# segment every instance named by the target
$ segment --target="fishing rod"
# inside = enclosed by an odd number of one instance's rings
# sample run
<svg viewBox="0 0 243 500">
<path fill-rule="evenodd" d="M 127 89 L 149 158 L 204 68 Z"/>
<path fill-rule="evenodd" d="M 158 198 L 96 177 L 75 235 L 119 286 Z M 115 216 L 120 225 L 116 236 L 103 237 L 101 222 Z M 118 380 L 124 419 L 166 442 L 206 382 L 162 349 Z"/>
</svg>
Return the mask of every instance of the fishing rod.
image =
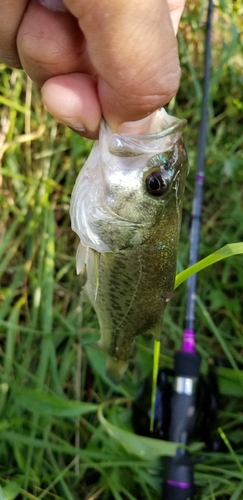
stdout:
<svg viewBox="0 0 243 500">
<path fill-rule="evenodd" d="M 175 457 L 166 457 L 164 461 L 164 476 L 162 496 L 162 500 L 193 500 L 193 462 L 186 449 L 190 439 L 195 430 L 197 413 L 200 413 L 201 424 L 200 433 L 206 436 L 209 418 L 210 424 L 217 419 L 217 383 L 213 366 L 209 370 L 206 393 L 201 402 L 201 408 L 197 408 L 197 397 L 198 389 L 202 387 L 202 380 L 200 376 L 200 357 L 196 349 L 195 314 L 195 302 L 197 282 L 197 275 L 193 274 L 189 279 L 187 285 L 187 303 L 185 319 L 185 327 L 183 332 L 181 348 L 174 356 L 174 370 L 159 369 L 157 380 L 155 402 L 154 428 L 152 434 L 155 437 L 184 445 L 178 447 Z M 198 260 L 204 177 L 204 166 L 206 139 L 206 128 L 209 90 L 213 0 L 209 0 L 206 27 L 206 47 L 204 65 L 204 76 L 202 105 L 195 184 L 195 192 L 192 213 L 192 221 L 190 237 L 190 254 L 189 261 L 192 266 Z M 150 436 L 150 409 L 151 379 L 147 378 L 133 406 L 133 424 L 135 431 L 139 434 Z M 210 396 L 214 402 L 210 407 Z M 210 437 L 206 439 L 210 442 Z"/>
<path fill-rule="evenodd" d="M 174 384 L 171 405 L 171 420 L 168 435 L 170 441 L 187 445 L 194 428 L 196 416 L 196 393 L 200 370 L 200 357 L 196 350 L 195 311 L 195 305 L 197 282 L 197 274 L 193 274 L 187 281 L 187 303 L 185 321 L 185 328 L 183 333 L 181 349 L 175 354 L 174 363 Z M 213 11 L 213 0 L 209 0 L 206 27 L 206 45 L 204 65 L 204 75 L 202 108 L 199 134 L 198 153 L 195 183 L 195 193 L 192 212 L 192 221 L 190 239 L 190 255 L 189 262 L 190 266 L 197 262 L 200 236 L 204 175 L 204 169 L 207 127 L 207 117 L 209 94 L 210 68 L 211 58 L 212 19 Z M 163 493 L 162 500 L 193 500 L 193 462 L 185 449 L 178 447 L 176 456 L 165 460 L 165 469 Z"/>
</svg>

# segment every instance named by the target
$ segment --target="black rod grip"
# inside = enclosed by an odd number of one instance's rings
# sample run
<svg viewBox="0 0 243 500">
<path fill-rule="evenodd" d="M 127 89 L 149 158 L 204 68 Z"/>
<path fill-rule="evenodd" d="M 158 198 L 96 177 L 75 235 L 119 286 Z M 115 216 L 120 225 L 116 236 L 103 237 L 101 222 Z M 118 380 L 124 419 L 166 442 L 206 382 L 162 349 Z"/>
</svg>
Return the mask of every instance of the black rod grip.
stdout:
<svg viewBox="0 0 243 500">
<path fill-rule="evenodd" d="M 169 440 L 187 446 L 194 427 L 196 415 L 196 390 L 200 369 L 200 356 L 196 353 L 189 353 L 180 351 L 175 354 L 175 373 L 174 388 L 171 400 L 171 420 L 169 430 Z M 188 454 L 184 448 L 178 447 L 177 452 L 175 457 L 165 459 L 164 483 L 162 500 L 193 500 L 193 464 Z"/>
<path fill-rule="evenodd" d="M 190 394 L 192 395 L 174 393 L 172 396 L 171 413 L 171 421 L 169 431 L 169 441 L 180 443 L 187 446 L 191 434 L 194 428 L 195 421 L 196 415 L 196 399 L 195 394 Z"/>
<path fill-rule="evenodd" d="M 192 500 L 194 487 L 193 486 L 193 465 L 189 457 L 186 453 L 183 457 L 169 457 L 165 458 L 165 478 L 163 487 L 163 491 L 162 500 Z"/>
<path fill-rule="evenodd" d="M 192 500 L 193 498 L 193 485 L 189 485 L 188 487 L 182 487 L 184 488 L 179 487 L 166 483 L 164 485 L 162 500 Z"/>
</svg>

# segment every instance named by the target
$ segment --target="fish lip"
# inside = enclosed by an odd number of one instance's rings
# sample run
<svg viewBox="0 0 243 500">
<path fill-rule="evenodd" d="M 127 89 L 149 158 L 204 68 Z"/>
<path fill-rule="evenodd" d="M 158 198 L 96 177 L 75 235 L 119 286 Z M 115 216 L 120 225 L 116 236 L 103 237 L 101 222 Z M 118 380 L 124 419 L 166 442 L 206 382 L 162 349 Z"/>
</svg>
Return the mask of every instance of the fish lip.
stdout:
<svg viewBox="0 0 243 500">
<path fill-rule="evenodd" d="M 111 133 L 110 127 L 103 121 L 102 124 L 102 128 L 109 134 L 108 143 L 108 151 L 112 154 L 116 156 L 123 156 L 127 157 L 132 156 L 139 156 L 145 153 L 148 153 L 150 148 L 146 143 L 158 141 L 172 135 L 171 139 L 172 143 L 178 139 L 177 135 L 182 133 L 187 124 L 187 119 L 182 119 L 180 120 L 174 117 L 169 117 L 175 120 L 169 125 L 165 128 L 152 133 L 146 134 L 125 134 Z M 165 152 L 166 148 L 162 151 Z M 160 126 L 163 127 L 162 123 Z"/>
<path fill-rule="evenodd" d="M 180 120 L 176 119 L 174 123 L 172 123 L 172 125 L 166 129 L 159 132 L 148 134 L 119 134 L 123 136 L 123 137 L 127 135 L 127 136 L 135 139 L 139 138 L 141 141 L 155 139 L 160 139 L 172 134 L 183 131 L 187 124 L 187 120 L 185 119 Z M 113 134 L 116 135 L 120 135 L 118 134 Z"/>
<path fill-rule="evenodd" d="M 182 132 L 188 123 L 186 119 L 179 119 L 175 118 L 175 121 L 167 128 L 166 129 L 148 134 L 129 134 L 123 133 L 119 134 L 117 133 L 111 134 L 111 137 L 119 137 L 133 139 L 138 139 L 142 141 L 157 139 L 163 138 L 171 134 L 175 133 Z M 109 127 L 105 121 L 103 119 L 102 123 L 103 127 L 108 131 Z"/>
</svg>

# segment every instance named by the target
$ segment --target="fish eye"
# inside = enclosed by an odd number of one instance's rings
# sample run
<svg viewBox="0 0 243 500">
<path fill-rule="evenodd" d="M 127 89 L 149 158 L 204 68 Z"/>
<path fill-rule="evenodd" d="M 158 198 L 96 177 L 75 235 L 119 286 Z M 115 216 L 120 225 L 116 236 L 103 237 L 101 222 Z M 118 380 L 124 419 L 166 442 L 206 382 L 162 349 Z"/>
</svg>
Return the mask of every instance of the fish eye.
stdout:
<svg viewBox="0 0 243 500">
<path fill-rule="evenodd" d="M 167 191 L 168 185 L 166 179 L 165 180 L 162 173 L 159 169 L 159 171 L 155 171 L 149 174 L 146 178 L 146 183 L 147 191 L 153 196 L 158 197 L 163 195 Z"/>
</svg>

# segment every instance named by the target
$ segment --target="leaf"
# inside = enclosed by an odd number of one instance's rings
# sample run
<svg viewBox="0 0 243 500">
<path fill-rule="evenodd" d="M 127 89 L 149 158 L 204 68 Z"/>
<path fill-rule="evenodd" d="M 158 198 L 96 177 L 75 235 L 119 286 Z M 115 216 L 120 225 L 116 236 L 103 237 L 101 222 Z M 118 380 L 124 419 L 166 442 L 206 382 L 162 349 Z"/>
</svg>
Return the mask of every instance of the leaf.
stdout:
<svg viewBox="0 0 243 500">
<path fill-rule="evenodd" d="M 26 107 L 25 107 L 20 104 L 15 100 L 11 99 L 8 99 L 3 96 L 0 96 L 0 103 L 1 105 L 6 106 L 10 108 L 14 109 L 19 112 L 25 114 L 27 110 Z"/>
<path fill-rule="evenodd" d="M 77 401 L 62 399 L 58 397 L 48 394 L 39 390 L 32 389 L 26 388 L 21 388 L 21 391 L 17 391 L 16 396 L 16 400 L 26 409 L 36 414 L 41 414 L 50 416 L 65 417 L 74 417 L 86 414 L 97 410 L 98 405 L 91 403 L 77 402 Z"/>
<path fill-rule="evenodd" d="M 1 487 L 0 485 L 0 500 L 7 500 L 7 498 L 4 493 L 4 492 Z"/>
<path fill-rule="evenodd" d="M 208 256 L 195 264 L 191 266 L 177 275 L 175 281 L 175 289 L 183 282 L 187 279 L 194 274 L 215 263 L 221 260 L 229 257 L 234 255 L 238 255 L 243 253 L 243 243 L 241 242 L 236 243 L 228 244 Z"/>
<path fill-rule="evenodd" d="M 243 373 L 241 369 L 236 371 L 229 368 L 219 367 L 217 370 L 219 384 L 219 388 L 220 394 L 228 395 L 232 397 L 238 397 L 243 398 Z"/>
<path fill-rule="evenodd" d="M 12 481 L 8 483 L 3 489 L 0 486 L 0 500 L 15 500 L 19 494 L 21 489 L 20 485 L 16 482 L 14 481 Z"/>
<path fill-rule="evenodd" d="M 98 416 L 101 424 L 109 435 L 119 443 L 128 453 L 133 454 L 137 456 L 142 459 L 155 460 L 163 456 L 174 456 L 178 447 L 178 444 L 141 436 L 139 436 L 130 432 L 120 428 L 109 422 L 106 419 L 103 414 L 103 410 L 107 403 L 100 404 L 98 411 Z"/>
</svg>

